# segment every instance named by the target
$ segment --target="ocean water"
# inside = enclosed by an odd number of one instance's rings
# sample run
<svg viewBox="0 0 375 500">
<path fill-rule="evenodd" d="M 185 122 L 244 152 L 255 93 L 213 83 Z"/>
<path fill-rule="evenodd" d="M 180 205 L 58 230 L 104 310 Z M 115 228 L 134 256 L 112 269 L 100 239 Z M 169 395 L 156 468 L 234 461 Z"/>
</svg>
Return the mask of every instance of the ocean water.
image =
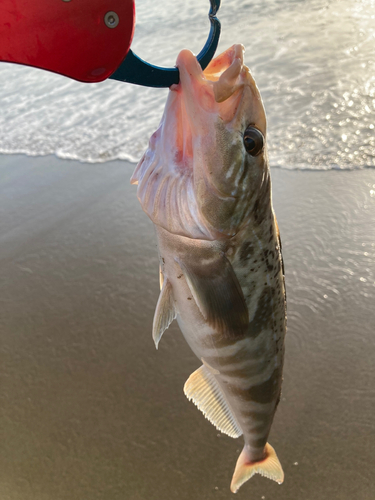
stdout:
<svg viewBox="0 0 375 500">
<path fill-rule="evenodd" d="M 223 0 L 218 16 L 222 24 L 222 34 L 218 51 L 223 51 L 235 42 L 246 46 L 245 60 L 256 80 L 264 100 L 269 122 L 269 149 L 271 166 L 292 169 L 361 169 L 375 166 L 375 0 Z M 0 153 L 23 153 L 34 156 L 52 154 L 60 157 L 92 162 L 102 162 L 115 159 L 138 160 L 147 146 L 148 139 L 159 123 L 168 90 L 144 88 L 110 80 L 97 84 L 84 84 L 44 71 L 0 62 Z M 197 54 L 205 43 L 209 29 L 208 15 L 209 0 L 171 1 L 138 0 L 136 31 L 132 47 L 137 54 L 152 63 L 167 66 L 173 65 L 179 50 L 187 47 Z"/>
</svg>

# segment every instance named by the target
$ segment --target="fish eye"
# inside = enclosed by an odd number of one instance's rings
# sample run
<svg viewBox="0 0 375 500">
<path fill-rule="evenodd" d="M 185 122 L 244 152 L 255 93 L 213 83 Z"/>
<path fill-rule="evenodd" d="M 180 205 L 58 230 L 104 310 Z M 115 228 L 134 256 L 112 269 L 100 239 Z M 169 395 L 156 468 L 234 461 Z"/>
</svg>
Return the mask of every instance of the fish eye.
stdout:
<svg viewBox="0 0 375 500">
<path fill-rule="evenodd" d="M 256 128 L 250 125 L 245 131 L 243 139 L 244 145 L 247 152 L 249 154 L 252 156 L 256 156 L 263 150 L 264 142 L 264 138 L 262 133 Z"/>
</svg>

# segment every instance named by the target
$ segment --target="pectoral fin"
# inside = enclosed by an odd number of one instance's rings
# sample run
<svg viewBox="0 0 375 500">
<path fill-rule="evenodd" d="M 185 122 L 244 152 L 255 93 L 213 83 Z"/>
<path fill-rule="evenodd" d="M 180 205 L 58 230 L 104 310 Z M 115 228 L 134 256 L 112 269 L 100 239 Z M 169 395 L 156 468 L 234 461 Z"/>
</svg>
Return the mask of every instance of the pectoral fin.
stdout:
<svg viewBox="0 0 375 500">
<path fill-rule="evenodd" d="M 189 262 L 189 263 L 178 261 L 194 299 L 201 313 L 207 322 L 219 333 L 228 338 L 234 338 L 243 337 L 246 333 L 249 322 L 248 310 L 242 290 L 232 266 L 223 253 L 210 260 L 204 260 L 198 264 Z"/>
<path fill-rule="evenodd" d="M 217 429 L 231 437 L 236 438 L 242 435 L 242 431 L 226 401 L 225 397 L 215 377 L 206 366 L 202 365 L 201 367 L 191 374 L 184 386 L 184 392 L 187 398 L 193 401 L 196 406 L 201 410 L 204 415 Z"/>
<path fill-rule="evenodd" d="M 164 331 L 168 328 L 171 323 L 176 317 L 176 313 L 172 291 L 172 286 L 168 279 L 163 279 L 161 290 L 154 316 L 153 325 L 153 331 L 152 333 L 156 348 L 157 348 Z"/>
</svg>

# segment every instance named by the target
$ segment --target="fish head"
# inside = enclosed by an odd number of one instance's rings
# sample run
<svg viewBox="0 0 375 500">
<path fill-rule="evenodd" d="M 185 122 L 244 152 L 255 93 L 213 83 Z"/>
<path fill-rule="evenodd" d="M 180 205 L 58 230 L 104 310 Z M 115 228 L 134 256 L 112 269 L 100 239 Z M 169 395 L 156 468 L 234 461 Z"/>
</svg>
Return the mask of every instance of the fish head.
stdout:
<svg viewBox="0 0 375 500">
<path fill-rule="evenodd" d="M 212 239 L 232 237 L 250 216 L 251 210 L 268 175 L 268 165 L 266 147 L 266 116 L 260 93 L 252 76 L 244 61 L 244 46 L 235 45 L 211 61 L 204 72 L 191 50 L 180 51 L 176 64 L 180 74 L 180 83 L 171 87 L 161 124 L 150 140 L 149 147 L 133 175 L 132 183 L 138 183 L 138 196 L 144 209 L 155 223 L 172 232 L 195 238 Z"/>
</svg>

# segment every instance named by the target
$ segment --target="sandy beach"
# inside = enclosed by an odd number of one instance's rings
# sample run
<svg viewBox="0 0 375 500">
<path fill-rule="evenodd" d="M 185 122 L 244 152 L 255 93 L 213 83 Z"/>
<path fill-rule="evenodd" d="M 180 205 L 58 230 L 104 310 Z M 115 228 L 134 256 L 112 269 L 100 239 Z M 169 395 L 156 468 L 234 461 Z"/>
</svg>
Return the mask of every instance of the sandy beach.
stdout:
<svg viewBox="0 0 375 500">
<path fill-rule="evenodd" d="M 0 500 L 218 500 L 234 498 L 228 487 L 242 442 L 220 434 L 185 397 L 182 390 L 185 380 L 200 364 L 184 341 L 175 322 L 164 335 L 157 352 L 151 337 L 152 319 L 158 296 L 158 259 L 153 227 L 137 201 L 135 187 L 128 182 L 135 165 L 120 161 L 92 165 L 50 157 L 4 156 L 0 156 L 0 360 Z M 288 331 L 283 393 L 270 438 L 286 473 L 282 487 L 258 475 L 241 488 L 235 499 L 298 500 L 370 500 L 374 498 L 375 398 L 375 170 L 369 169 L 350 171 L 307 171 L 272 169 L 274 205 L 281 233 L 285 263 L 288 306 Z"/>
</svg>

